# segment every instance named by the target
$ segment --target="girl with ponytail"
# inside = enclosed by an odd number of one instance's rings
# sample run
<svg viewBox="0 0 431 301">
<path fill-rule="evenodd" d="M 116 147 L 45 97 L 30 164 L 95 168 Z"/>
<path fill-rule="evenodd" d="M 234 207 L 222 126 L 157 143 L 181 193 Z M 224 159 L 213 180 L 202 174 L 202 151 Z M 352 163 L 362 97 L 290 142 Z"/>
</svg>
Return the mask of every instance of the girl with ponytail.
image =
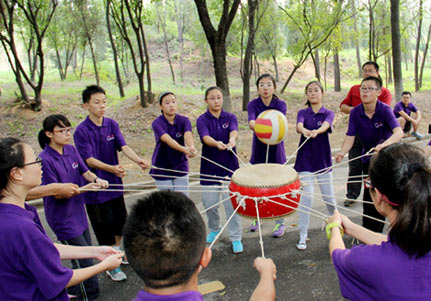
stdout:
<svg viewBox="0 0 431 301">
<path fill-rule="evenodd" d="M 373 232 L 352 222 L 346 217 L 336 212 L 329 220 L 327 231 L 330 238 L 329 247 L 333 262 L 338 275 L 343 296 L 348 299 L 359 300 L 379 299 L 392 300 L 427 300 L 431 295 L 431 170 L 423 151 L 415 146 L 408 144 L 395 144 L 387 147 L 378 152 L 371 160 L 369 171 L 369 179 L 365 180 L 365 186 L 369 189 L 372 200 L 377 211 L 388 219 L 390 225 L 388 235 Z M 347 250 L 341 237 L 342 231 L 362 241 L 364 245 L 355 246 Z"/>
</svg>

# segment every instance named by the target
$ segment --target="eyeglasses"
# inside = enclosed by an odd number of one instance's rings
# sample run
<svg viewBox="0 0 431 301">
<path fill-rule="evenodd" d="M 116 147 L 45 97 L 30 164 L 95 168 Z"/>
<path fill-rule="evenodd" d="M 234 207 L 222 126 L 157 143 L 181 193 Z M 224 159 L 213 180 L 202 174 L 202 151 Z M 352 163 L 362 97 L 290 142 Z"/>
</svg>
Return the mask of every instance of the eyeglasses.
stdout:
<svg viewBox="0 0 431 301">
<path fill-rule="evenodd" d="M 379 88 L 367 87 L 360 87 L 360 90 L 363 92 L 370 92 L 374 90 L 379 90 Z"/>
<path fill-rule="evenodd" d="M 366 189 L 374 189 L 374 187 L 369 178 L 363 180 L 364 186 Z"/>
<path fill-rule="evenodd" d="M 58 130 L 54 129 L 53 132 L 58 132 L 64 135 L 71 134 L 73 132 L 73 128 L 69 127 L 70 128 L 63 128 Z"/>
<path fill-rule="evenodd" d="M 42 166 L 42 159 L 38 158 L 33 162 L 27 163 L 22 166 L 24 167 L 29 165 L 38 164 L 41 166 Z"/>
<path fill-rule="evenodd" d="M 209 101 L 222 100 L 223 100 L 223 97 L 221 96 L 219 97 L 214 97 L 208 98 Z"/>
</svg>

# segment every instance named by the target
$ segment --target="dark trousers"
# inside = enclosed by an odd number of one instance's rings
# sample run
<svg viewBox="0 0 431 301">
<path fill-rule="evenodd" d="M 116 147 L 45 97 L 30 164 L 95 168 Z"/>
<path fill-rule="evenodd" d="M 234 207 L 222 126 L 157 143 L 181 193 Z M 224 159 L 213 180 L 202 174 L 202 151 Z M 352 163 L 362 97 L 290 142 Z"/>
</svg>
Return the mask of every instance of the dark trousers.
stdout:
<svg viewBox="0 0 431 301">
<path fill-rule="evenodd" d="M 363 198 L 364 201 L 363 206 L 363 214 L 366 215 L 376 218 L 382 221 L 385 221 L 385 217 L 379 214 L 375 207 L 373 203 L 364 203 L 367 202 L 372 202 L 369 189 L 368 189 L 364 187 Z M 363 216 L 362 222 L 363 226 L 364 227 L 372 231 L 380 233 L 383 232 L 384 224 L 385 223 L 381 222 Z M 367 164 L 363 164 L 363 170 L 364 174 L 368 174 L 369 167 L 369 163 Z"/>
<path fill-rule="evenodd" d="M 88 279 L 78 285 L 68 288 L 68 292 L 71 294 L 76 295 L 77 300 L 91 300 L 96 299 L 99 295 L 99 288 L 97 275 L 96 275 Z M 88 227 L 82 235 L 68 240 L 62 240 L 61 242 L 66 245 L 81 246 L 91 246 L 91 238 L 90 233 Z M 76 260 L 71 260 L 73 269 L 83 268 L 88 267 L 93 265 L 93 259 L 80 259 Z"/>
<path fill-rule="evenodd" d="M 127 217 L 127 213 L 123 196 L 116 198 L 100 204 L 86 204 L 87 213 L 99 245 L 106 245 L 110 246 L 115 244 L 115 236 L 122 236 L 123 228 Z"/>
<path fill-rule="evenodd" d="M 349 183 L 352 181 L 359 181 L 362 179 L 359 177 L 354 177 L 362 175 L 362 163 L 361 159 L 356 159 L 358 160 L 349 161 L 349 170 L 347 188 L 347 192 L 346 197 L 354 200 L 358 198 L 361 192 L 362 183 L 358 182 L 359 183 Z M 350 160 L 357 157 L 361 156 L 362 152 L 363 146 L 358 136 L 356 136 L 352 147 L 348 154 L 348 159 Z"/>
</svg>

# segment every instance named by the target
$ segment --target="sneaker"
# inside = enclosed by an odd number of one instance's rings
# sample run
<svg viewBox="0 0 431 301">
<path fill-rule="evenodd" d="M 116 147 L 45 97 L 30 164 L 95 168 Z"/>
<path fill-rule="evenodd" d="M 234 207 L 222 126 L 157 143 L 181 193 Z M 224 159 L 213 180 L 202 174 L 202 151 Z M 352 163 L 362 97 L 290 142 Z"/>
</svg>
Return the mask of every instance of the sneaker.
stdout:
<svg viewBox="0 0 431 301">
<path fill-rule="evenodd" d="M 306 242 L 299 242 L 296 244 L 296 248 L 299 250 L 301 250 L 301 251 L 306 249 L 307 247 L 307 246 Z"/>
<path fill-rule="evenodd" d="M 238 254 L 243 252 L 243 245 L 241 241 L 233 241 L 232 244 L 233 252 L 234 254 Z"/>
<path fill-rule="evenodd" d="M 216 231 L 216 232 L 211 231 L 207 236 L 206 239 L 206 243 L 212 243 L 215 239 L 217 235 L 218 235 L 220 231 Z"/>
<path fill-rule="evenodd" d="M 128 260 L 126 256 L 124 256 L 123 255 L 121 264 L 126 265 L 130 264 L 129 263 Z"/>
<path fill-rule="evenodd" d="M 254 220 L 251 225 L 250 228 L 250 232 L 256 232 L 254 231 L 258 230 L 259 227 L 258 222 L 257 220 Z"/>
<path fill-rule="evenodd" d="M 111 271 L 106 271 L 107 275 L 111 277 L 110 278 L 114 281 L 118 281 L 117 282 L 126 280 L 127 278 L 126 274 L 125 274 L 119 267 Z"/>
<path fill-rule="evenodd" d="M 283 236 L 285 231 L 285 227 L 284 223 L 276 223 L 275 228 L 274 226 L 272 236 L 275 237 L 279 237 Z"/>
<path fill-rule="evenodd" d="M 68 293 L 67 295 L 69 299 L 76 299 L 76 295 L 74 294 Z"/>
<path fill-rule="evenodd" d="M 344 202 L 344 206 L 347 207 L 352 207 L 350 206 L 354 205 L 355 201 L 350 199 L 346 199 Z"/>
<path fill-rule="evenodd" d="M 419 134 L 421 133 L 416 132 L 412 132 L 412 134 L 411 135 L 415 137 L 419 140 L 423 139 L 423 135 Z"/>
</svg>

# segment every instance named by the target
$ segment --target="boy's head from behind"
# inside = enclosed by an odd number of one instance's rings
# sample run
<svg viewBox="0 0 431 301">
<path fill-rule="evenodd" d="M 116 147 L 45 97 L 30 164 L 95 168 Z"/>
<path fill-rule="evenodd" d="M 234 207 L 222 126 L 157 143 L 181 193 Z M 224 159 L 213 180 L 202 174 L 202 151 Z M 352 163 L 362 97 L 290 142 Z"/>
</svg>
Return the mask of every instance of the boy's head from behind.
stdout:
<svg viewBox="0 0 431 301">
<path fill-rule="evenodd" d="M 154 289 L 175 286 L 187 283 L 199 267 L 205 248 L 205 241 L 206 229 L 203 219 L 192 201 L 182 193 L 167 191 L 157 191 L 139 200 L 128 217 L 124 230 L 124 245 L 126 254 L 131 265 L 135 271 L 144 281 L 146 286 Z"/>
<path fill-rule="evenodd" d="M 106 94 L 105 90 L 101 87 L 96 85 L 90 85 L 85 88 L 82 93 L 82 100 L 84 104 L 87 103 L 89 103 L 90 100 L 92 95 L 98 93 Z"/>
</svg>

